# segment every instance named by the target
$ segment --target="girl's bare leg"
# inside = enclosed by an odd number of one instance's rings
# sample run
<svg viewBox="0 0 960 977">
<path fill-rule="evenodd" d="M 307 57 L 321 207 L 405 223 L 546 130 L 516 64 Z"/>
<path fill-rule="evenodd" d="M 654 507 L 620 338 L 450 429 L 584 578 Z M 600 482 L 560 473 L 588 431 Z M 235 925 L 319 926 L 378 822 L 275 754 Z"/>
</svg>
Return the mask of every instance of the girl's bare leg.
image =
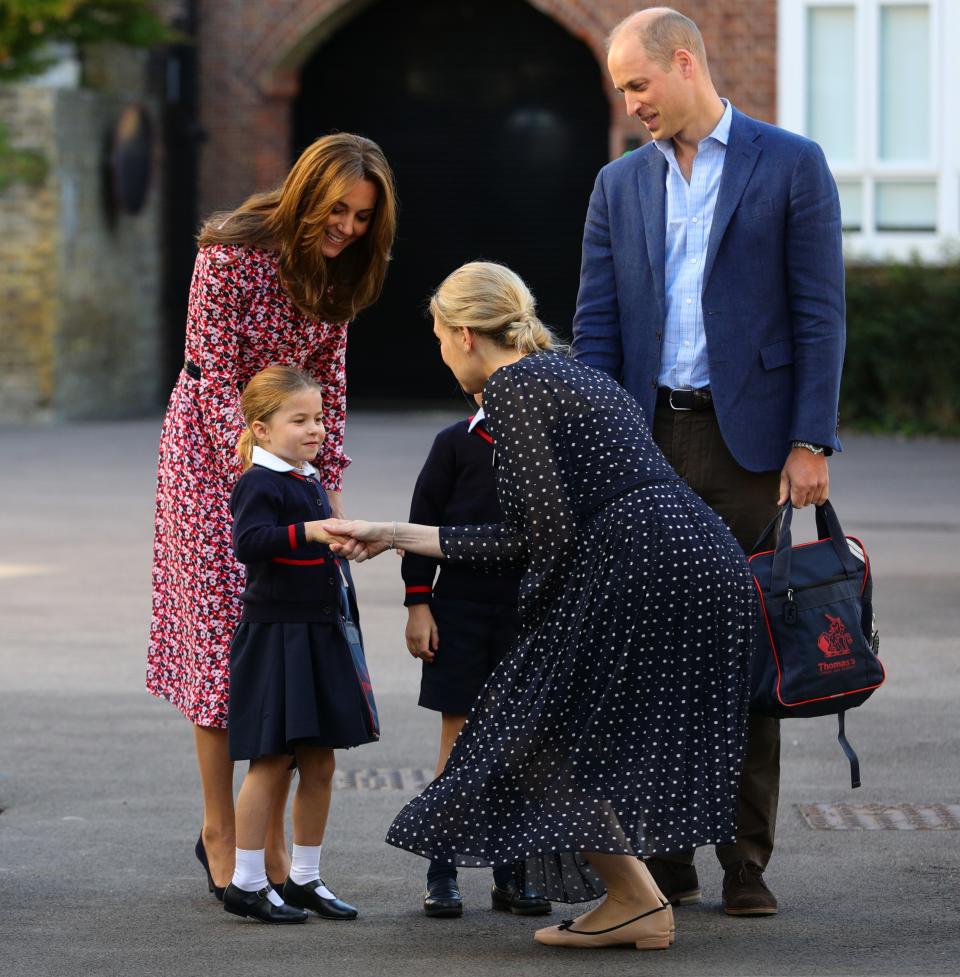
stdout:
<svg viewBox="0 0 960 977">
<path fill-rule="evenodd" d="M 236 802 L 236 847 L 242 850 L 256 851 L 265 848 L 268 829 L 272 814 L 272 805 L 281 784 L 289 784 L 289 755 L 262 757 L 251 761 L 249 770 L 243 782 Z"/>
<path fill-rule="evenodd" d="M 437 765 L 434 776 L 439 776 L 443 771 L 455 741 L 462 729 L 467 717 L 462 715 L 443 713 Z"/>
<path fill-rule="evenodd" d="M 202 834 L 211 872 L 215 885 L 223 887 L 229 883 L 234 870 L 235 834 L 233 790 L 233 762 L 229 757 L 227 730 L 194 725 L 195 745 L 203 796 L 204 810 Z"/>
<path fill-rule="evenodd" d="M 299 770 L 299 780 L 293 803 L 293 840 L 296 845 L 307 846 L 318 846 L 322 844 L 329 812 L 335 763 L 334 752 L 331 748 L 306 746 L 297 748 L 297 762 Z"/>
<path fill-rule="evenodd" d="M 285 837 L 285 819 L 288 796 L 293 772 L 289 770 L 287 776 L 278 780 L 276 792 L 271 801 L 270 816 L 267 827 L 265 859 L 268 878 L 273 882 L 281 884 L 288 878 L 290 867 L 290 856 Z"/>
</svg>

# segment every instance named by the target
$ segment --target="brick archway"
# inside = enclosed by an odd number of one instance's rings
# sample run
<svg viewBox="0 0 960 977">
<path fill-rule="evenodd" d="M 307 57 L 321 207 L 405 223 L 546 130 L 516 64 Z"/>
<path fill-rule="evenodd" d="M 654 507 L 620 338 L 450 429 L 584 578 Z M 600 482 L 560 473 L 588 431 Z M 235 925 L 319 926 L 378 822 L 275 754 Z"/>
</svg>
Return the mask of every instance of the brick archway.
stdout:
<svg viewBox="0 0 960 977">
<path fill-rule="evenodd" d="M 252 191 L 271 185 L 281 178 L 289 164 L 292 101 L 299 89 L 299 68 L 312 51 L 375 0 L 218 0 L 204 3 L 200 35 L 201 86 L 201 121 L 206 137 L 201 163 L 199 211 L 233 207 Z M 775 121 L 776 91 L 777 0 L 685 0 L 677 6 L 696 20 L 703 32 L 717 89 L 746 113 L 767 121 Z M 531 6 L 552 19 L 587 46 L 604 70 L 604 38 L 615 23 L 632 11 L 653 4 L 654 0 L 526 0 Z M 639 134 L 639 126 L 624 117 L 622 106 L 610 87 L 610 156 L 621 152 L 626 135 Z"/>
<path fill-rule="evenodd" d="M 299 91 L 299 69 L 312 52 L 376 0 L 264 0 L 255 4 L 236 0 L 227 0 L 207 7 L 201 33 L 203 127 L 207 136 L 201 169 L 201 213 L 233 206 L 251 191 L 275 184 L 289 168 L 292 100 Z M 604 40 L 612 25 L 635 5 L 629 2 L 587 3 L 577 0 L 526 0 L 533 7 L 553 19 L 588 47 L 603 68 L 605 60 Z M 622 109 L 611 88 L 611 152 L 622 143 Z"/>
</svg>

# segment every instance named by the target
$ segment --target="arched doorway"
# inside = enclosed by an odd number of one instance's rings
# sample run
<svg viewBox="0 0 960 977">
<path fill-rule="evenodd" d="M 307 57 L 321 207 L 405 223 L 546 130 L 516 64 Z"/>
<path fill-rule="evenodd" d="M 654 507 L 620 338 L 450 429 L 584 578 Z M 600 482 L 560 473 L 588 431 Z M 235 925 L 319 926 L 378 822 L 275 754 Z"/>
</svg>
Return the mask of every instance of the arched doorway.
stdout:
<svg viewBox="0 0 960 977">
<path fill-rule="evenodd" d="M 294 152 L 299 153 L 312 139 L 331 130 L 356 131 L 377 140 L 395 168 L 402 210 L 395 256 L 381 302 L 360 317 L 353 332 L 348 359 L 352 395 L 417 399 L 449 396 L 454 384 L 438 357 L 424 310 L 429 292 L 458 264 L 478 257 L 502 261 L 521 273 L 537 295 L 542 317 L 562 334 L 569 334 L 577 290 L 583 220 L 596 171 L 608 160 L 609 106 L 599 65 L 588 47 L 522 0 L 382 0 L 369 6 L 324 43 L 302 67 L 300 91 L 294 105 Z"/>
</svg>

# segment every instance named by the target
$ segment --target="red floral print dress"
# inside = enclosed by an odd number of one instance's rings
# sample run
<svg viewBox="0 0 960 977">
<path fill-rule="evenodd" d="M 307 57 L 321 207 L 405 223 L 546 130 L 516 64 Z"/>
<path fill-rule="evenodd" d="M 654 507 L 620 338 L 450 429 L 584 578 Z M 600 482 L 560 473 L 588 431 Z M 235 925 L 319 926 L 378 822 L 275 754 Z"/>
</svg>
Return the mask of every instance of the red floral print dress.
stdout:
<svg viewBox="0 0 960 977">
<path fill-rule="evenodd" d="M 244 428 L 240 404 L 241 388 L 260 370 L 276 362 L 302 368 L 322 384 L 326 435 L 315 463 L 326 489 L 341 490 L 343 469 L 351 462 L 342 451 L 345 416 L 345 361 L 347 322 L 312 321 L 294 306 L 280 282 L 276 254 L 252 248 L 219 245 L 201 248 L 196 261 L 189 300 L 185 358 L 202 368 L 199 381 L 182 371 L 171 395 L 161 434 L 155 524 L 152 614 L 146 685 L 149 692 L 175 704 L 193 724 L 218 728 L 226 727 L 230 644 L 242 608 L 239 599 L 244 583 L 244 567 L 233 558 L 229 495 L 242 470 L 234 449 Z"/>
</svg>

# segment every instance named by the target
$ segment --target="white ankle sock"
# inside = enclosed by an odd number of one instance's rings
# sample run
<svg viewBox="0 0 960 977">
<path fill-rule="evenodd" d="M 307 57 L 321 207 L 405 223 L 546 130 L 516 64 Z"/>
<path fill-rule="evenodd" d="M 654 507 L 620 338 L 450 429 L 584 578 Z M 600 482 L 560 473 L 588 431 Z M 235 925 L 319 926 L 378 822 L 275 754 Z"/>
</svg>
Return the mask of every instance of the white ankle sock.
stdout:
<svg viewBox="0 0 960 977">
<path fill-rule="evenodd" d="M 302 885 L 320 878 L 319 870 L 322 846 L 304 846 L 293 844 L 292 862 L 289 877 L 291 881 L 298 885 Z M 325 885 L 321 884 L 316 891 L 322 898 L 330 899 L 337 898 Z"/>
<path fill-rule="evenodd" d="M 231 882 L 236 886 L 246 892 L 256 892 L 266 888 L 269 901 L 276 906 L 283 905 L 283 900 L 272 888 L 268 881 L 265 868 L 265 850 L 245 850 L 237 848 L 235 855 L 235 871 Z"/>
</svg>

